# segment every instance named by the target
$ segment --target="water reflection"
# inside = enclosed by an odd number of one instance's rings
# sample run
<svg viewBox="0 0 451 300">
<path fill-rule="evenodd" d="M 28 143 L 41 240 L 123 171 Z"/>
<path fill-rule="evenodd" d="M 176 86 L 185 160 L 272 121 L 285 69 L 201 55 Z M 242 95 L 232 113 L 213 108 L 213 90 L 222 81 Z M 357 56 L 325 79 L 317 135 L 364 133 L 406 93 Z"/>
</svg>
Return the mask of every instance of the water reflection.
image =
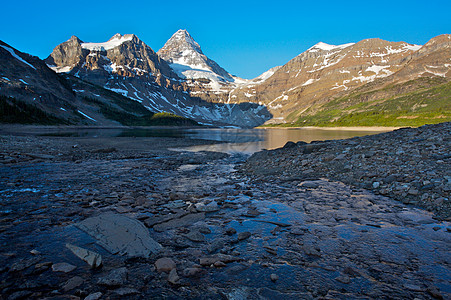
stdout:
<svg viewBox="0 0 451 300">
<path fill-rule="evenodd" d="M 257 129 L 209 129 L 193 130 L 191 137 L 202 139 L 214 140 L 228 142 L 223 144 L 207 145 L 196 146 L 185 148 L 182 150 L 193 151 L 213 151 L 229 153 L 240 153 L 251 154 L 264 149 L 268 150 L 283 147 L 289 141 L 297 142 L 302 141 L 307 142 L 327 140 L 343 139 L 380 133 L 392 130 L 391 128 L 381 128 L 364 130 L 346 129 L 332 129 L 310 128 L 291 128 L 287 129 L 273 128 L 259 128 Z"/>
<path fill-rule="evenodd" d="M 356 129 L 332 129 L 310 128 L 291 128 L 287 129 L 273 128 L 237 129 L 205 128 L 195 128 L 191 129 L 183 128 L 107 128 L 101 129 L 95 128 L 73 129 L 60 129 L 49 131 L 40 135 L 51 136 L 82 137 L 162 137 L 185 138 L 211 140 L 225 142 L 222 144 L 195 146 L 178 150 L 197 151 L 213 151 L 229 153 L 243 153 L 250 154 L 265 149 L 275 149 L 283 146 L 289 141 L 297 142 L 300 141 L 309 142 L 317 140 L 323 140 L 342 139 L 379 133 L 393 130 L 390 128 L 366 129 L 354 130 Z"/>
</svg>

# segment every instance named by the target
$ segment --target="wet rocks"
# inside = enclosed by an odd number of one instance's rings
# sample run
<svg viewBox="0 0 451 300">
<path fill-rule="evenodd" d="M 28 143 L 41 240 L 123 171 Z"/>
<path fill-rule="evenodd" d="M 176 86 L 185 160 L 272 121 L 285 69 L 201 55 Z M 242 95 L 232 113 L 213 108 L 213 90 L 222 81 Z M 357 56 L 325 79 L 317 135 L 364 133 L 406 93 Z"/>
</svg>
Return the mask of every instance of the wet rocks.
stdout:
<svg viewBox="0 0 451 300">
<path fill-rule="evenodd" d="M 98 243 L 113 254 L 126 255 L 130 257 L 148 257 L 152 253 L 156 253 L 161 250 L 162 246 L 151 238 L 147 229 L 140 221 L 121 215 L 108 213 L 95 217 L 89 218 L 75 225 L 97 239 Z"/>
<path fill-rule="evenodd" d="M 88 263 L 91 267 L 92 268 L 98 268 L 102 266 L 102 256 L 99 254 L 95 252 L 76 246 L 68 243 L 66 246 L 70 251 L 78 257 Z"/>
</svg>

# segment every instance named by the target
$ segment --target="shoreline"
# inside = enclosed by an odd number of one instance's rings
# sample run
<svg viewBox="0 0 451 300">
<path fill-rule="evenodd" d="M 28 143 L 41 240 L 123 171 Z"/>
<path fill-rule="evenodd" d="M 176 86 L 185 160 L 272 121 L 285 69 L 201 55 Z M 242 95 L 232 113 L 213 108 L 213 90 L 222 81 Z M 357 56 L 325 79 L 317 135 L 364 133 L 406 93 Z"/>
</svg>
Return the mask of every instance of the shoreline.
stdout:
<svg viewBox="0 0 451 300">
<path fill-rule="evenodd" d="M 257 127 L 255 128 L 268 129 L 288 129 L 286 130 L 295 129 L 309 129 L 330 130 L 338 130 L 359 131 L 367 131 L 371 132 L 384 131 L 391 131 L 396 130 L 402 128 L 406 128 L 404 127 L 395 127 L 373 126 L 367 126 L 369 127 L 363 126 L 341 127 L 322 127 L 316 126 L 294 127 L 272 127 L 268 126 L 270 127 Z"/>
</svg>

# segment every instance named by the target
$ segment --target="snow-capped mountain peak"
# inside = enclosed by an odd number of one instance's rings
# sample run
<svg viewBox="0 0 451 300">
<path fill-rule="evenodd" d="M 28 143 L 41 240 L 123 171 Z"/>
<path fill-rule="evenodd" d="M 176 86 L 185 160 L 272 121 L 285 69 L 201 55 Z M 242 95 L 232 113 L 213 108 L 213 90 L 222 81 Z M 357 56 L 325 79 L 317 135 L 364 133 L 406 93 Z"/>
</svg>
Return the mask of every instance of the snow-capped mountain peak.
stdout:
<svg viewBox="0 0 451 300">
<path fill-rule="evenodd" d="M 176 44 L 180 44 L 178 45 L 181 46 L 184 44 L 188 44 L 188 47 L 190 47 L 201 54 L 203 54 L 199 44 L 194 40 L 187 30 L 183 29 L 179 29 L 176 33 L 175 32 L 168 42 Z"/>
<path fill-rule="evenodd" d="M 223 92 L 223 83 L 228 82 L 234 82 L 234 80 L 230 74 L 222 68 L 214 61 L 208 58 L 202 51 L 200 46 L 185 29 L 181 29 L 172 35 L 172 36 L 157 53 L 162 58 L 169 63 L 172 69 L 182 78 L 196 80 L 200 79 L 207 80 L 210 89 L 216 92 Z"/>
</svg>

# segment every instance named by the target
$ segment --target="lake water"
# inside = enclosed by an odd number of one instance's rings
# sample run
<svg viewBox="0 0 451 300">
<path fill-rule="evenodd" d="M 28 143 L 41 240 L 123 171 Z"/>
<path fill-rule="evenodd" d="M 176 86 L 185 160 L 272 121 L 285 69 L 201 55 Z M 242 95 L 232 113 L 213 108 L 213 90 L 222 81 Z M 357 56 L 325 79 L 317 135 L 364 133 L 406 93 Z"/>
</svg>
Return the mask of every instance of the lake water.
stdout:
<svg viewBox="0 0 451 300">
<path fill-rule="evenodd" d="M 205 145 L 190 147 L 183 149 L 190 151 L 216 151 L 230 153 L 243 153 L 250 154 L 265 149 L 269 150 L 282 147 L 289 141 L 297 142 L 302 141 L 307 142 L 350 138 L 358 136 L 362 136 L 384 132 L 391 131 L 391 128 L 363 129 L 359 129 L 301 128 L 258 128 L 254 129 L 199 129 L 189 130 L 188 136 L 193 138 L 223 141 L 227 142 L 222 144 Z"/>
<path fill-rule="evenodd" d="M 225 143 L 218 144 L 197 146 L 173 150 L 202 151 L 214 151 L 230 153 L 240 153 L 251 154 L 266 148 L 268 150 L 282 147 L 289 141 L 297 142 L 302 141 L 307 142 L 324 140 L 341 139 L 380 133 L 392 130 L 391 128 L 349 129 L 311 128 L 265 128 L 243 129 L 203 128 L 133 128 L 129 129 L 115 128 L 104 128 L 72 129 L 74 128 L 56 129 L 48 129 L 48 132 L 41 132 L 41 135 L 48 136 L 83 137 L 162 137 L 185 138 L 199 139 L 220 141 Z"/>
</svg>

